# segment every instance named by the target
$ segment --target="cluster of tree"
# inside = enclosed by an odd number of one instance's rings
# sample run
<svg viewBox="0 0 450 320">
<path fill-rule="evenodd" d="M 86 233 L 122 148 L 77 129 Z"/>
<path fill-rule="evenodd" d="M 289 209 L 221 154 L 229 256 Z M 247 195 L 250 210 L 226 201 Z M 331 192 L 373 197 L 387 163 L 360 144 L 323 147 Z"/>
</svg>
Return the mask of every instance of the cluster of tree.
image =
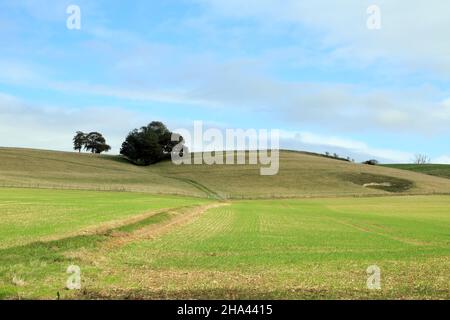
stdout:
<svg viewBox="0 0 450 320">
<path fill-rule="evenodd" d="M 424 154 L 417 154 L 414 156 L 413 163 L 419 165 L 429 164 L 431 161 L 430 157 Z M 364 162 L 362 163 L 364 164 L 373 165 L 377 165 L 379 164 L 378 160 L 372 159 Z"/>
<path fill-rule="evenodd" d="M 346 158 L 340 156 L 336 153 L 331 154 L 330 152 L 325 152 L 325 156 L 329 158 L 331 158 L 339 160 L 351 162 L 355 162 L 355 160 L 347 156 Z"/>
<path fill-rule="evenodd" d="M 189 151 L 184 144 L 184 140 L 182 136 L 172 132 L 161 122 L 155 121 L 139 129 L 135 129 L 129 133 L 122 145 L 120 152 L 123 156 L 133 163 L 139 165 L 148 165 L 156 163 L 163 160 L 171 158 L 171 153 L 176 152 L 180 156 Z M 74 150 L 81 152 L 82 149 L 98 154 L 108 151 L 112 148 L 107 144 L 105 139 L 101 133 L 93 132 L 86 134 L 78 130 L 73 139 Z M 177 145 L 179 148 L 175 150 Z"/>
<path fill-rule="evenodd" d="M 111 148 L 106 142 L 106 141 L 102 134 L 97 132 L 91 132 L 87 134 L 81 131 L 77 131 L 73 139 L 74 149 L 79 152 L 83 149 L 89 152 L 94 153 L 100 154 L 100 153 L 109 151 Z"/>
<path fill-rule="evenodd" d="M 363 164 L 372 165 L 378 165 L 379 163 L 379 161 L 375 159 L 371 159 L 371 160 L 364 161 Z"/>
<path fill-rule="evenodd" d="M 172 132 L 161 122 L 155 121 L 139 129 L 135 129 L 129 133 L 122 145 L 120 153 L 130 161 L 138 165 L 148 165 L 153 164 L 171 157 L 172 152 L 177 152 L 181 155 L 188 150 L 184 146 L 184 140 L 182 136 Z M 179 150 L 175 150 L 176 145 L 183 145 Z"/>
<path fill-rule="evenodd" d="M 431 161 L 430 157 L 424 154 L 416 154 L 414 160 L 414 164 L 422 165 L 427 164 L 429 164 Z"/>
</svg>

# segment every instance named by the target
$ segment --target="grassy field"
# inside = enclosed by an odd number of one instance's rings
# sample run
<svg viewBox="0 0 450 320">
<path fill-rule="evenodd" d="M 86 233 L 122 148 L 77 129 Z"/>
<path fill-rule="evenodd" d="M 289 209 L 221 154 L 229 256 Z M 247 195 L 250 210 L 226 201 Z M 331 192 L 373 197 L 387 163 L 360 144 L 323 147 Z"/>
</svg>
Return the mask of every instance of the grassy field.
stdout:
<svg viewBox="0 0 450 320">
<path fill-rule="evenodd" d="M 393 168 L 399 169 L 422 173 L 434 176 L 447 178 L 450 179 L 450 165 L 440 164 L 426 164 L 422 165 L 412 164 L 392 164 L 383 166 Z"/>
<path fill-rule="evenodd" d="M 32 189 L 0 189 L 0 208 L 1 212 L 0 229 L 0 248 L 8 247 L 12 244 L 19 245 L 46 239 L 60 237 L 67 237 L 69 233 L 78 233 L 82 230 L 87 230 L 98 228 L 107 223 L 129 219 L 133 217 L 171 208 L 178 208 L 198 205 L 209 201 L 200 199 L 169 196 L 154 196 L 150 197 L 146 194 L 119 192 L 102 192 Z"/>
<path fill-rule="evenodd" d="M 257 166 L 174 166 L 167 162 L 149 167 L 135 167 L 116 157 L 21 149 L 0 149 L 0 299 L 45 298 L 117 299 L 204 298 L 360 299 L 364 298 L 425 299 L 433 298 L 450 299 L 450 180 L 405 170 L 361 165 L 296 152 L 282 152 L 279 176 L 261 177 Z M 82 290 L 66 290 L 67 269 L 71 263 L 81 268 Z M 382 268 L 381 290 L 368 290 L 366 268 L 372 265 Z M 363 187 L 367 183 L 389 183 L 389 187 Z"/>
<path fill-rule="evenodd" d="M 288 200 L 276 201 L 244 201 L 211 210 L 194 223 L 185 226 L 155 241 L 145 241 L 130 244 L 107 256 L 111 270 L 117 261 L 138 271 L 132 274 L 117 272 L 117 283 L 107 289 L 101 288 L 97 294 L 108 296 L 114 287 L 123 296 L 157 298 L 161 297 L 232 298 L 375 298 L 379 297 L 400 298 L 450 298 L 450 236 L 448 232 L 450 197 L 417 197 L 369 199 Z M 367 276 L 366 270 L 369 265 L 378 265 L 382 271 L 382 290 L 377 293 L 366 289 Z M 119 290 L 126 283 L 137 289 Z"/>
<path fill-rule="evenodd" d="M 450 298 L 450 235 L 447 228 L 450 223 L 450 196 L 416 196 L 356 199 L 352 198 L 220 202 L 215 204 L 211 201 L 165 198 L 137 195 L 71 191 L 11 190 L 2 189 L 1 194 L 8 193 L 18 199 L 28 199 L 26 203 L 12 202 L 8 204 L 9 210 L 20 212 L 24 204 L 29 210 L 30 226 L 23 226 L 22 233 L 14 220 L 2 221 L 1 234 L 6 230 L 15 230 L 0 250 L 0 298 L 56 298 L 59 291 L 61 298 L 232 298 L 287 298 L 291 299 L 344 298 Z M 86 208 L 98 205 L 98 199 L 114 196 L 121 205 L 122 210 L 140 212 L 165 207 L 162 202 L 170 200 L 172 207 L 132 221 L 126 220 L 127 213 L 114 217 L 121 223 L 107 224 L 101 229 L 85 229 L 85 225 L 97 224 L 101 217 L 73 212 L 73 199 L 85 199 L 88 193 Z M 55 228 L 55 235 L 66 228 L 69 220 L 75 225 L 70 236 L 37 241 L 41 234 L 52 235 L 51 228 L 38 217 L 48 212 L 75 214 L 72 218 L 50 219 L 56 227 L 61 220 L 62 227 Z M 71 264 L 79 265 L 82 271 L 82 291 L 65 290 L 66 268 Z M 366 267 L 377 264 L 382 270 L 382 289 L 373 291 L 366 288 Z M 30 225 L 36 225 L 38 231 L 25 241 L 22 235 L 26 230 L 33 230 Z M 41 204 L 48 202 L 56 203 L 50 208 Z"/>
<path fill-rule="evenodd" d="M 443 193 L 450 194 L 450 180 L 404 170 L 351 163 L 302 153 L 285 151 L 280 153 L 280 170 L 276 176 L 260 176 L 259 166 L 251 165 L 194 165 L 176 166 L 169 162 L 165 162 L 149 167 L 138 167 L 131 165 L 121 158 L 113 156 L 22 149 L 0 148 L 0 186 L 65 189 L 110 190 L 180 195 L 221 199 L 249 199 L 348 196 L 385 195 L 400 192 L 404 194 L 428 194 Z M 384 190 L 362 186 L 373 182 L 388 182 L 397 185 L 409 185 L 408 189 Z"/>
</svg>

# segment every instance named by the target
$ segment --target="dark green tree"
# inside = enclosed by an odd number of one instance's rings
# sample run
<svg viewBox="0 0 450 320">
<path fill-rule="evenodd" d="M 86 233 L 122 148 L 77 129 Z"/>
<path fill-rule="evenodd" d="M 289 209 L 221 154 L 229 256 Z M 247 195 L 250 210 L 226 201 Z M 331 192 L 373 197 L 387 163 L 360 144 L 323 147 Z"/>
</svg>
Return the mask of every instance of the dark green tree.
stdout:
<svg viewBox="0 0 450 320">
<path fill-rule="evenodd" d="M 76 150 L 79 152 L 81 152 L 81 150 L 84 146 L 86 142 L 86 134 L 80 131 L 77 131 L 73 139 L 74 150 Z"/>
<path fill-rule="evenodd" d="M 183 143 L 183 138 L 179 135 L 173 135 L 178 139 L 172 140 L 172 134 L 162 122 L 155 121 L 139 129 L 135 129 L 129 133 L 122 145 L 120 153 L 132 162 L 138 165 L 148 165 L 156 163 L 165 159 L 169 159 L 173 148 L 179 143 Z"/>
<path fill-rule="evenodd" d="M 379 163 L 379 161 L 375 159 L 370 159 L 372 160 L 368 160 L 364 162 L 363 163 L 363 164 L 372 165 L 378 165 Z"/>
<path fill-rule="evenodd" d="M 100 153 L 109 151 L 111 148 L 107 143 L 106 145 L 106 141 L 102 134 L 97 132 L 92 132 L 86 135 L 85 144 L 84 148 L 92 153 L 95 153 L 100 154 Z"/>
</svg>

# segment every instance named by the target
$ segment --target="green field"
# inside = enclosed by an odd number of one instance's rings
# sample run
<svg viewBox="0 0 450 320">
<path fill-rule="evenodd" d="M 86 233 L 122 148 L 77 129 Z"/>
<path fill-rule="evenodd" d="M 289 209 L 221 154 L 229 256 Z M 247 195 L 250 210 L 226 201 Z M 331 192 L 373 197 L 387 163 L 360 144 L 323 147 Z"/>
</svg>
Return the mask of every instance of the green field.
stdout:
<svg viewBox="0 0 450 320">
<path fill-rule="evenodd" d="M 423 196 L 359 199 L 343 198 L 315 200 L 240 201 L 221 205 L 178 225 L 170 226 L 170 222 L 187 213 L 192 206 L 206 204 L 186 199 L 174 199 L 148 196 L 146 200 L 140 195 L 91 192 L 82 215 L 73 210 L 72 204 L 86 199 L 86 192 L 68 191 L 59 192 L 36 190 L 1 190 L 16 201 L 22 199 L 28 201 L 22 205 L 12 201 L 7 205 L 9 212 L 19 211 L 24 204 L 34 213 L 29 215 L 36 229 L 25 242 L 23 236 L 31 227 L 18 225 L 13 221 L 2 221 L 0 231 L 13 230 L 0 251 L 0 294 L 2 298 L 55 298 L 58 291 L 63 298 L 297 298 L 304 299 L 327 298 L 450 298 L 450 236 L 448 232 L 450 196 Z M 170 200 L 177 207 L 171 215 L 164 211 L 136 222 L 112 226 L 98 233 L 94 230 L 82 232 L 85 226 L 97 224 L 102 221 L 101 217 L 89 215 L 88 208 L 112 197 L 123 204 L 119 207 L 129 212 L 114 218 L 124 218 L 134 210 L 138 212 L 164 207 L 160 204 Z M 83 291 L 65 291 L 66 269 L 71 263 L 81 267 Z M 377 264 L 382 270 L 382 291 L 371 291 L 366 288 L 366 267 Z M 73 222 L 72 236 L 37 242 L 32 239 L 53 234 L 51 225 L 58 225 L 56 232 L 67 229 L 67 222 Z M 62 218 L 41 218 L 43 213 L 53 212 Z M 13 283 L 13 277 L 25 283 L 19 286 Z M 42 202 L 53 202 L 53 206 L 43 206 Z M 133 199 L 145 208 L 132 205 Z M 70 218 L 73 213 L 80 220 Z"/>
<path fill-rule="evenodd" d="M 88 230 L 114 221 L 119 222 L 139 215 L 176 207 L 178 208 L 199 205 L 208 201 L 206 200 L 168 196 L 154 196 L 150 197 L 146 194 L 119 192 L 96 192 L 35 189 L 0 189 L 1 218 L 0 225 L 0 249 L 12 245 L 24 244 L 48 238 L 67 237 L 68 233 L 76 233 L 86 229 Z"/>
<path fill-rule="evenodd" d="M 253 166 L 196 166 L 176 167 L 167 162 L 147 168 L 133 166 L 114 157 L 32 150 L 0 149 L 0 286 L 0 299 L 57 299 L 110 299 L 213 298 L 246 299 L 274 298 L 279 299 L 433 299 L 450 299 L 450 180 L 403 170 L 359 165 L 299 153 L 283 152 L 278 177 L 260 177 Z M 73 264 L 81 268 L 82 290 L 66 290 L 67 267 Z M 367 268 L 373 264 L 381 268 L 381 290 L 367 290 Z M 392 182 L 392 187 L 383 189 L 363 187 L 363 183 Z"/>
</svg>

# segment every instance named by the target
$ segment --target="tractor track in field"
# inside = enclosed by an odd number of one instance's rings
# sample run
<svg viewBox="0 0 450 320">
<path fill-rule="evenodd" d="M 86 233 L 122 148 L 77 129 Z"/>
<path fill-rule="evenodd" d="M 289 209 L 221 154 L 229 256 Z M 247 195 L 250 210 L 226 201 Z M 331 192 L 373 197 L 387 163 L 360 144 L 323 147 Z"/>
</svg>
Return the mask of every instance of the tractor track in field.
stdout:
<svg viewBox="0 0 450 320">
<path fill-rule="evenodd" d="M 169 176 L 165 176 L 166 178 L 170 178 L 176 180 L 186 183 L 206 194 L 206 196 L 210 199 L 220 200 L 224 200 L 224 198 L 216 192 L 212 190 L 204 185 L 192 179 L 179 177 Z"/>
<path fill-rule="evenodd" d="M 328 217 L 328 219 L 334 222 L 351 228 L 358 231 L 365 233 L 373 234 L 379 236 L 403 243 L 404 244 L 412 245 L 417 246 L 432 246 L 433 244 L 431 243 L 420 241 L 419 240 L 402 237 L 395 236 L 391 234 L 384 232 L 382 227 L 374 226 L 376 225 L 371 225 L 371 227 L 367 225 L 360 225 L 341 219 Z"/>
<path fill-rule="evenodd" d="M 37 241 L 21 245 L 4 248 L 0 248 L 0 266 L 7 261 L 13 265 L 23 263 L 24 257 L 32 257 L 38 252 L 42 252 L 41 260 L 45 263 L 53 263 L 57 261 L 75 261 L 79 264 L 90 264 L 98 266 L 105 262 L 108 254 L 124 245 L 138 241 L 154 239 L 166 233 L 179 226 L 191 223 L 208 210 L 230 204 L 226 202 L 214 202 L 207 204 L 192 206 L 186 206 L 164 210 L 160 209 L 130 218 L 105 224 L 95 228 L 82 230 L 63 237 L 43 238 Z"/>
<path fill-rule="evenodd" d="M 0 252 L 13 251 L 17 248 L 32 248 L 36 246 L 50 247 L 55 248 L 60 246 L 65 247 L 65 256 L 76 257 L 83 259 L 90 255 L 83 248 L 76 245 L 73 247 L 71 243 L 76 239 L 84 237 L 88 238 L 93 237 L 101 237 L 98 243 L 98 247 L 91 254 L 100 250 L 112 248 L 143 239 L 153 239 L 169 231 L 176 226 L 186 224 L 190 222 L 208 210 L 230 204 L 226 202 L 215 202 L 209 204 L 193 206 L 184 206 L 180 207 L 155 210 L 124 219 L 108 222 L 95 227 L 90 227 L 62 236 L 44 237 L 37 241 L 21 245 L 16 247 L 0 248 Z M 81 257 L 78 253 L 80 249 L 86 257 Z"/>
<path fill-rule="evenodd" d="M 110 240 L 104 243 L 104 246 L 108 248 L 119 246 L 139 240 L 148 239 L 153 239 L 169 231 L 174 227 L 190 223 L 205 212 L 211 209 L 229 205 L 229 203 L 223 202 L 213 203 L 194 207 L 184 208 L 179 208 L 166 211 L 158 214 L 166 214 L 166 219 L 162 219 L 162 221 L 137 228 L 131 232 L 121 232 L 120 228 L 110 234 Z"/>
<path fill-rule="evenodd" d="M 74 250 L 67 250 L 64 257 L 78 259 L 87 262 L 96 263 L 98 256 L 111 251 L 127 244 L 142 240 L 148 240 L 155 239 L 176 227 L 187 224 L 191 222 L 208 210 L 228 205 L 230 204 L 226 202 L 215 202 L 209 204 L 197 206 L 180 207 L 167 210 L 158 210 L 149 214 L 141 215 L 135 219 L 129 219 L 127 224 L 125 223 L 118 224 L 113 228 L 106 228 L 98 229 L 94 232 L 86 233 L 81 235 L 87 237 L 95 235 L 104 236 L 104 240 L 100 241 L 95 249 L 86 251 L 82 248 L 77 248 Z M 63 240 L 70 240 L 70 238 L 62 239 Z"/>
<path fill-rule="evenodd" d="M 48 242 L 67 239 L 78 236 L 87 236 L 94 235 L 107 234 L 112 231 L 126 226 L 134 224 L 154 216 L 173 210 L 180 210 L 186 208 L 190 208 L 187 206 L 185 207 L 169 208 L 165 208 L 148 211 L 144 213 L 139 214 L 123 219 L 115 220 L 107 222 L 102 223 L 98 226 L 94 226 L 86 227 L 81 230 L 73 232 L 68 233 L 63 236 L 53 236 L 43 237 L 39 242 Z"/>
</svg>

